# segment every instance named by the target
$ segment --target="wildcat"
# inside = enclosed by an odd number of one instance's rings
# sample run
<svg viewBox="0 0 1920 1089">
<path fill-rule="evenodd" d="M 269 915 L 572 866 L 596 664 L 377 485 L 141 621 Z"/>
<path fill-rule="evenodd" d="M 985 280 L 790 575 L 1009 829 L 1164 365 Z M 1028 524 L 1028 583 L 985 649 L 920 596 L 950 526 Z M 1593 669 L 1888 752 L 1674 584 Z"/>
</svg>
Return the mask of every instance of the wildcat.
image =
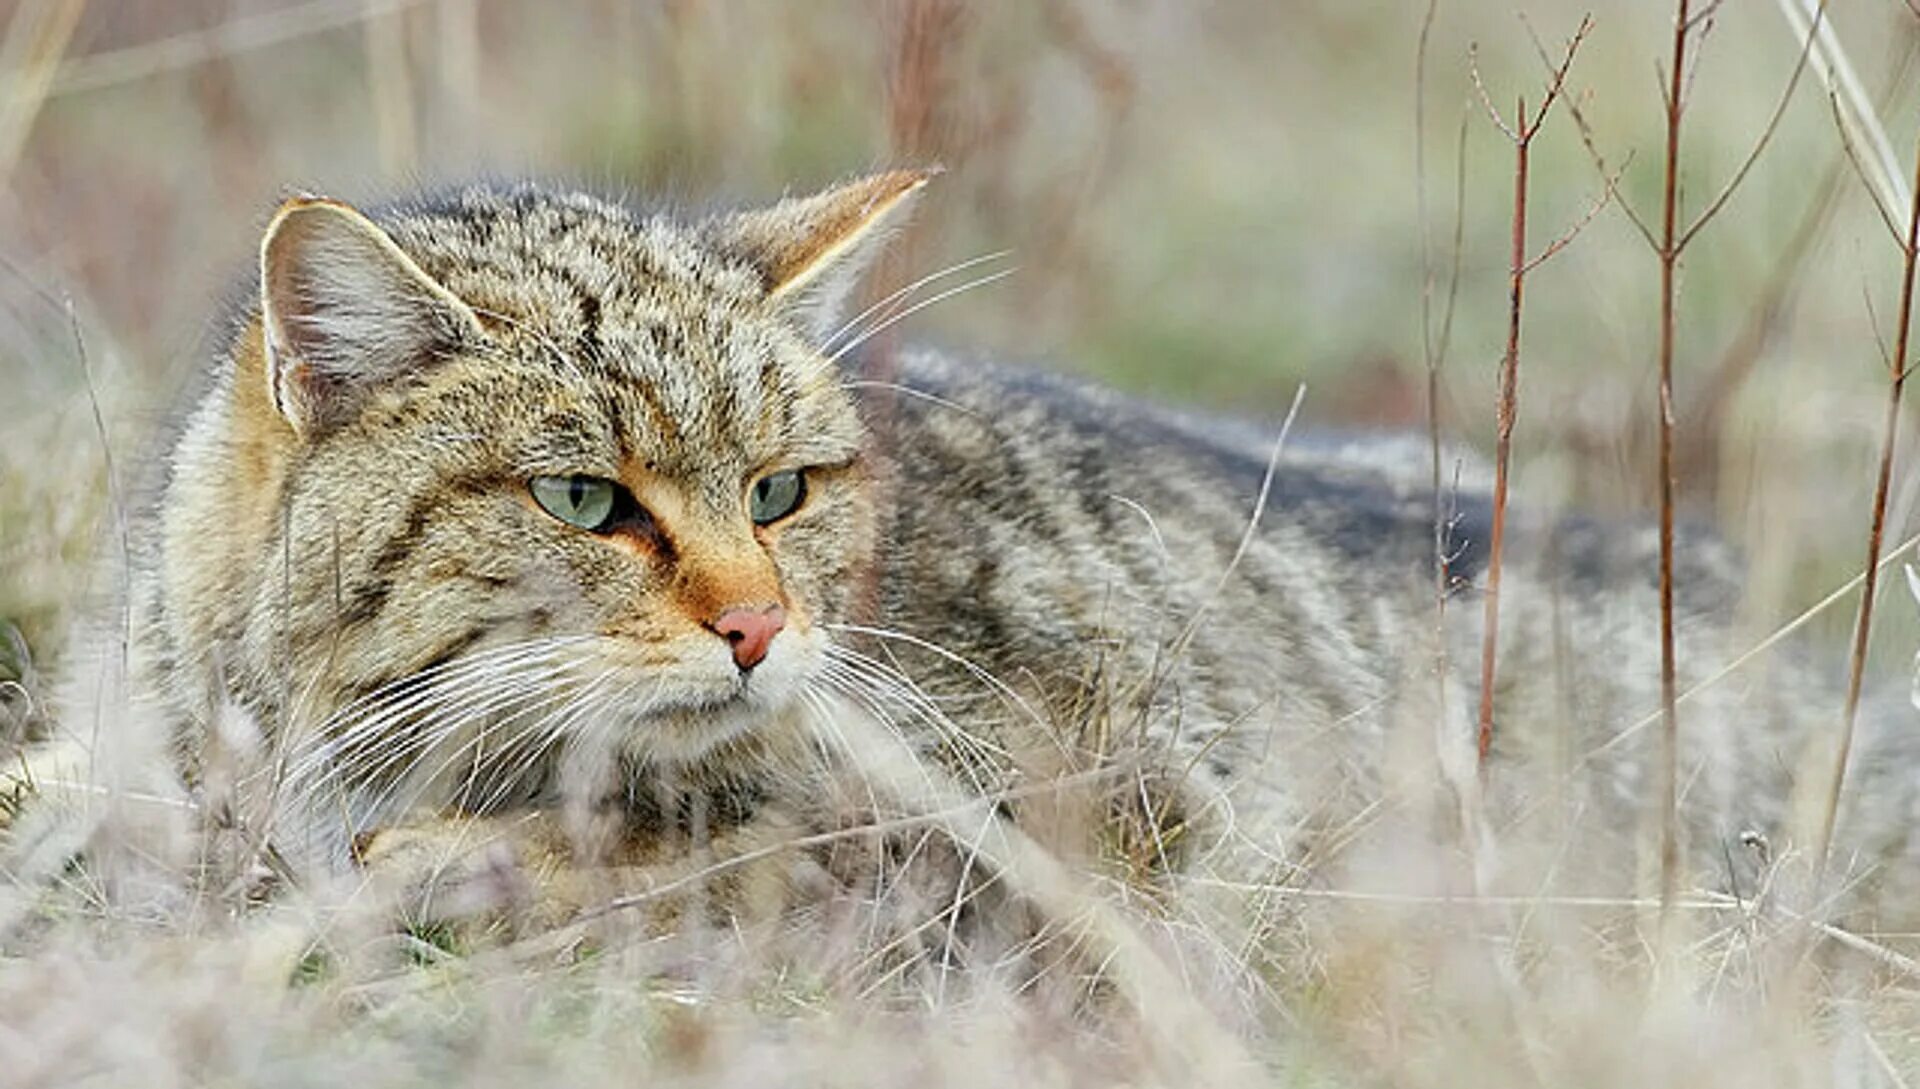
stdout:
<svg viewBox="0 0 1920 1089">
<path fill-rule="evenodd" d="M 1483 800 L 1470 756 L 1488 503 L 1469 487 L 1437 542 L 1426 461 L 1157 408 L 1066 379 L 913 347 L 872 375 L 859 367 L 845 305 L 858 276 L 930 175 L 896 170 L 748 211 L 686 218 L 544 186 L 473 186 L 364 212 L 327 198 L 290 199 L 265 229 L 257 281 L 132 511 L 122 661 L 127 710 L 73 713 L 107 779 L 182 798 L 301 871 L 346 867 L 383 833 L 412 823 L 541 814 L 581 860 L 692 822 L 722 832 L 799 810 L 864 743 L 840 727 L 848 714 L 879 724 L 926 773 L 1032 827 L 1044 823 L 1021 787 L 1121 768 L 1150 834 L 1149 868 L 1211 867 L 1272 880 L 1318 880 L 1313 867 L 1374 852 L 1408 880 L 1445 882 L 1445 855 L 1404 846 L 1471 843 L 1477 824 L 1551 829 L 1550 844 L 1581 840 L 1591 860 L 1560 884 L 1617 888 L 1649 857 L 1656 782 L 1655 689 L 1654 539 L 1637 528 L 1551 518 L 1522 529 L 1506 586 L 1497 765 L 1542 772 L 1492 776 Z M 1766 862 L 1740 843 L 1788 844 L 1822 683 L 1788 663 L 1765 684 L 1714 684 L 1685 706 L 1684 805 L 1701 881 L 1758 881 Z M 1690 685 L 1726 657 L 1737 561 L 1704 539 L 1683 551 L 1681 638 Z M 1891 814 L 1912 801 L 1912 777 L 1863 760 L 1874 780 L 1854 792 Z M 1904 823 L 1867 816 L 1863 858 L 1904 855 Z M 87 637 L 75 674 L 117 669 L 111 622 Z"/>
</svg>

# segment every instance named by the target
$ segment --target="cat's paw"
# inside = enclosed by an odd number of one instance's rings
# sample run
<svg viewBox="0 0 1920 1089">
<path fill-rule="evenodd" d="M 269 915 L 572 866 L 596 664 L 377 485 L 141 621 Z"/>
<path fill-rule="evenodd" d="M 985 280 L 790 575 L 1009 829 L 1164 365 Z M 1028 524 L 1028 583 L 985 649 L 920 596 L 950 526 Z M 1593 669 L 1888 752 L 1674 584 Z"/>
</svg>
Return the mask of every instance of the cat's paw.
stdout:
<svg viewBox="0 0 1920 1089">
<path fill-rule="evenodd" d="M 404 932 L 433 935 L 428 940 L 448 951 L 463 952 L 495 940 L 560 922 L 566 911 L 550 896 L 555 877 L 567 865 L 563 848 L 540 817 L 494 819 L 456 816 L 411 822 L 364 833 L 354 843 L 354 858 L 382 910 L 389 911 Z"/>
</svg>

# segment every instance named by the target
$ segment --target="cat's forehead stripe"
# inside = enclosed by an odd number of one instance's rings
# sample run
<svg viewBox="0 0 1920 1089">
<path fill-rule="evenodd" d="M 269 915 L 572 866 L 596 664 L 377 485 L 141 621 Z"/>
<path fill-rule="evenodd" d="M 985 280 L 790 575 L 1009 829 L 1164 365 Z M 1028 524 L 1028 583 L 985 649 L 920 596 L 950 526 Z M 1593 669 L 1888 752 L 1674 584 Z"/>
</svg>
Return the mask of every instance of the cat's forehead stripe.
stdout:
<svg viewBox="0 0 1920 1089">
<path fill-rule="evenodd" d="M 424 268 L 496 322 L 507 340 L 523 339 L 553 355 L 554 366 L 578 371 L 592 387 L 617 442 L 641 438 L 666 447 L 696 439 L 737 449 L 791 432 L 794 378 L 775 362 L 775 346 L 749 331 L 759 288 L 750 276 L 697 244 L 694 229 L 662 218 L 642 218 L 625 209 L 581 195 L 470 190 L 434 208 L 400 208 L 390 215 L 388 228 Z"/>
</svg>

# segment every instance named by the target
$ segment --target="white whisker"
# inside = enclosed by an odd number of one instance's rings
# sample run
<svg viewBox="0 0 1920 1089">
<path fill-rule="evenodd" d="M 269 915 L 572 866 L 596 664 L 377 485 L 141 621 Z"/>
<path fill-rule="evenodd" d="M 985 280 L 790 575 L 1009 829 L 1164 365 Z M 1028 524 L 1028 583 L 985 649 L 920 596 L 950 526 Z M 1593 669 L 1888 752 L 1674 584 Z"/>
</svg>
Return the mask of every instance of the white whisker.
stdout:
<svg viewBox="0 0 1920 1089">
<path fill-rule="evenodd" d="M 832 355 L 835 342 L 852 332 L 859 324 L 875 314 L 923 287 L 955 274 L 1010 255 L 1011 250 L 999 250 L 965 260 L 924 276 L 891 293 L 848 320 L 821 342 L 817 349 L 824 355 Z"/>
<path fill-rule="evenodd" d="M 860 333 L 846 344 L 835 349 L 826 359 L 829 364 L 838 362 L 842 358 L 885 330 L 927 308 L 965 292 L 1007 278 L 1020 270 L 1016 266 L 991 273 L 938 293 L 886 318 Z"/>
<path fill-rule="evenodd" d="M 400 678 L 349 704 L 321 725 L 316 745 L 286 770 L 287 779 L 296 783 L 317 772 L 320 766 L 353 748 L 368 736 L 378 736 L 399 716 L 430 712 L 438 704 L 460 697 L 460 689 L 471 683 L 491 682 L 516 671 L 553 662 L 562 650 L 585 640 L 576 636 L 561 640 L 540 640 L 494 648 Z"/>
<path fill-rule="evenodd" d="M 411 780 L 417 784 L 407 806 L 417 803 L 420 792 L 427 790 L 468 753 L 473 751 L 478 759 L 490 734 L 570 699 L 573 693 L 549 685 L 541 688 L 526 688 L 494 705 L 483 706 L 454 720 L 436 723 L 424 737 L 425 743 L 418 746 L 418 757 L 375 796 L 371 811 L 378 811 L 385 807 L 403 783 Z M 450 751 L 428 772 L 422 775 L 416 771 L 427 760 L 432 749 L 475 721 L 480 723 L 479 729 L 469 738 Z M 406 749 L 390 755 L 377 767 L 358 777 L 360 782 L 378 782 L 409 753 Z"/>
</svg>

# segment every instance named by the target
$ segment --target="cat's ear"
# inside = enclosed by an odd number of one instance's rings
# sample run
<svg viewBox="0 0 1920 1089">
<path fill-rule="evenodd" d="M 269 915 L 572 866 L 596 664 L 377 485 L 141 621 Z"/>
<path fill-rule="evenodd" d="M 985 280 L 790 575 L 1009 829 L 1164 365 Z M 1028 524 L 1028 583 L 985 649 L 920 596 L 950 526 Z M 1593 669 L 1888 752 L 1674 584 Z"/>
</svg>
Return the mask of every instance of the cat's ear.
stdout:
<svg viewBox="0 0 1920 1089">
<path fill-rule="evenodd" d="M 342 416 L 361 392 L 384 380 L 394 378 L 478 336 L 482 327 L 471 309 L 419 267 L 380 227 L 346 204 L 321 198 L 301 197 L 283 203 L 267 229 L 261 247 L 261 305 L 268 388 L 273 403 L 299 434 L 314 434 Z"/>
<path fill-rule="evenodd" d="M 802 326 L 823 337 L 831 331 L 842 305 L 861 274 L 883 246 L 887 235 L 900 223 L 915 194 L 941 171 L 937 167 L 877 173 L 809 196 L 788 198 L 770 207 L 733 216 L 720 224 L 722 247 L 745 260 L 759 273 L 767 296 L 788 306 Z"/>
</svg>

